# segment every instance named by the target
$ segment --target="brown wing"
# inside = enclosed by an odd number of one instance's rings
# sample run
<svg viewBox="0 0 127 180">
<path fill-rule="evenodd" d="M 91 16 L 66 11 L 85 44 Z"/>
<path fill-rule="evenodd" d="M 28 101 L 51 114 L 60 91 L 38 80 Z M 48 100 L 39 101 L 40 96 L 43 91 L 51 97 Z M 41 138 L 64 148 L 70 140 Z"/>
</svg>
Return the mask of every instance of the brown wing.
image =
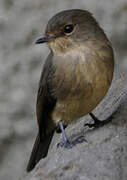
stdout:
<svg viewBox="0 0 127 180">
<path fill-rule="evenodd" d="M 53 75 L 55 71 L 55 70 L 52 64 L 52 54 L 50 53 L 45 63 L 41 76 L 39 84 L 39 88 L 37 98 L 37 102 L 36 109 L 37 117 L 39 128 L 39 133 L 41 138 L 45 138 L 46 135 L 49 131 L 49 133 L 53 130 L 54 126 L 54 125 L 51 119 L 51 113 L 55 106 L 56 102 L 56 98 L 51 94 L 52 88 L 52 83 Z"/>
</svg>

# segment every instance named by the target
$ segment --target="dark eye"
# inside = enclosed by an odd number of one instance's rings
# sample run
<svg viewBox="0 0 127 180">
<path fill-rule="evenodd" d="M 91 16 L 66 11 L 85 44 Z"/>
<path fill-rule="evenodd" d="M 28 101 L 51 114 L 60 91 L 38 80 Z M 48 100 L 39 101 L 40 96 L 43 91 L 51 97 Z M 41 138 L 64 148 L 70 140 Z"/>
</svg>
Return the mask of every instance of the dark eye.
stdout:
<svg viewBox="0 0 127 180">
<path fill-rule="evenodd" d="M 71 23 L 70 25 L 66 25 L 64 28 L 64 33 L 69 34 L 73 31 L 74 27 Z"/>
</svg>

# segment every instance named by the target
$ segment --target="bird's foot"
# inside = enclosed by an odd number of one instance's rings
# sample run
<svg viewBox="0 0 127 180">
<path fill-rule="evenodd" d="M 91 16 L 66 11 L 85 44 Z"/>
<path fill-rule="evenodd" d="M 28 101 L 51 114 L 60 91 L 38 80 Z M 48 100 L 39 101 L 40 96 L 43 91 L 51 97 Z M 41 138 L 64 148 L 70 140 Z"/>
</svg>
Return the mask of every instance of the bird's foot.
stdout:
<svg viewBox="0 0 127 180">
<path fill-rule="evenodd" d="M 71 142 L 67 140 L 68 141 L 62 141 L 56 145 L 58 146 L 56 147 L 63 147 L 69 149 L 76 145 L 77 144 L 81 143 L 86 142 L 86 138 L 85 140 L 84 136 L 79 136 L 79 137 L 75 139 L 75 140 Z"/>
<path fill-rule="evenodd" d="M 102 121 L 98 120 L 98 119 L 94 114 L 90 113 L 88 114 L 91 116 L 94 121 L 94 122 L 95 123 L 91 124 L 88 123 L 83 126 L 88 126 L 90 128 L 98 128 L 104 125 L 109 123 L 109 121 L 110 123 L 113 117 L 112 115 L 108 118 L 104 120 L 100 120 Z"/>
<path fill-rule="evenodd" d="M 87 141 L 82 134 L 81 136 L 77 137 L 73 142 L 72 140 L 72 144 L 75 145 L 80 143 L 87 142 Z"/>
<path fill-rule="evenodd" d="M 67 140 L 68 141 L 62 141 L 57 144 L 57 148 L 61 147 L 68 148 L 69 149 L 73 147 L 73 144 L 71 143 Z"/>
</svg>

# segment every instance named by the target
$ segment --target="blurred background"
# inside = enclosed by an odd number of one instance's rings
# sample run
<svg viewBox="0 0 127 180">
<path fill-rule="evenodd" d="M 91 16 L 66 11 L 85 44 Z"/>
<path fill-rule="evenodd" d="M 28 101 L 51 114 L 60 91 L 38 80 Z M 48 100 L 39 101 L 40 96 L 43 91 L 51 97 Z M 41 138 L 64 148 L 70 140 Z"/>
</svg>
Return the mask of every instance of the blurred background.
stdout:
<svg viewBox="0 0 127 180">
<path fill-rule="evenodd" d="M 44 61 L 47 56 L 49 51 L 46 45 L 34 45 L 35 40 L 43 34 L 48 20 L 56 13 L 62 10 L 76 8 L 86 9 L 93 13 L 97 20 L 105 31 L 112 43 L 114 48 L 116 63 L 116 68 L 119 71 L 127 71 L 127 1 L 125 0 L 63 0 L 11 0 L 0 0 L 0 180 L 16 180 L 20 179 L 25 175 L 25 171 L 27 164 L 37 131 L 37 126 L 35 112 L 36 96 L 38 87 L 38 83 L 41 71 Z"/>
</svg>

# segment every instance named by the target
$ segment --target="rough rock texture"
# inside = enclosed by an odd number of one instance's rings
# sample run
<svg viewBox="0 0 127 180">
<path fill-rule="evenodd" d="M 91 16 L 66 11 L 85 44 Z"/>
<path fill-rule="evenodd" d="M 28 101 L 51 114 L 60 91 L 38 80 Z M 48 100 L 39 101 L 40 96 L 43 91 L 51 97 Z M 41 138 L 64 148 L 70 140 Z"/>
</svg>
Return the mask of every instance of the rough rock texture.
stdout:
<svg viewBox="0 0 127 180">
<path fill-rule="evenodd" d="M 127 53 L 126 49 L 127 45 L 127 40 L 126 36 L 127 32 L 127 4 L 126 0 L 77 0 L 66 0 L 62 1 L 54 0 L 0 0 L 0 82 L 0 162 L 0 180 L 18 180 L 25 176 L 25 171 L 32 147 L 36 134 L 37 127 L 35 113 L 36 96 L 39 78 L 43 62 L 48 54 L 48 48 L 44 45 L 34 45 L 34 41 L 43 34 L 48 19 L 57 12 L 64 9 L 77 8 L 87 9 L 91 11 L 97 19 L 111 40 L 115 52 L 117 85 L 112 92 L 113 96 L 109 97 L 108 103 L 103 104 L 96 112 L 99 118 L 103 118 L 116 109 L 123 96 L 126 97 L 122 91 L 126 92 L 126 76 L 122 75 L 122 81 L 117 74 L 121 71 L 127 71 Z M 103 179 L 109 174 L 105 166 L 114 173 L 115 170 L 118 174 L 120 168 L 123 171 L 120 179 L 125 178 L 124 170 L 126 167 L 126 144 L 124 130 L 126 127 L 126 102 L 122 102 L 118 109 L 112 124 L 93 131 L 88 131 L 83 128 L 84 121 L 89 118 L 87 117 L 83 118 L 83 120 L 78 121 L 76 125 L 72 125 L 67 128 L 67 133 L 70 138 L 76 136 L 81 133 L 85 134 L 85 136 L 88 142 L 77 146 L 73 149 L 68 151 L 61 149 L 57 150 L 55 145 L 59 140 L 59 135 L 55 135 L 51 150 L 47 159 L 41 161 L 40 166 L 45 166 L 41 173 L 46 174 L 44 175 L 59 179 L 61 171 L 61 179 L 69 174 L 73 176 L 76 180 L 77 176 L 85 174 L 91 179 L 90 175 L 94 177 L 95 170 L 91 171 L 88 168 L 98 167 L 100 173 L 103 172 Z M 115 151 L 110 152 L 111 144 L 122 149 L 123 148 L 122 154 L 119 149 L 116 151 L 117 155 L 116 158 L 122 157 L 113 162 L 114 156 L 109 156 L 109 161 L 105 161 L 107 156 L 113 153 Z M 56 157 L 56 170 L 55 166 L 46 173 L 45 169 L 49 166 L 55 156 L 61 157 L 59 164 Z M 104 148 L 103 144 L 105 137 L 110 137 L 106 140 L 109 144 L 106 152 L 102 153 Z M 103 160 L 104 164 L 100 161 L 96 164 L 93 157 L 94 156 L 98 159 L 97 152 Z M 73 164 L 69 159 L 65 158 L 65 156 L 72 158 L 76 158 L 76 164 L 73 169 Z M 76 175 L 75 177 L 71 170 L 66 168 L 66 164 L 71 164 L 70 167 Z M 118 96 L 118 100 L 113 97 L 117 93 L 122 96 Z M 89 159 L 82 161 L 81 158 L 82 156 Z M 115 138 L 118 130 L 119 138 Z M 79 168 L 80 161 L 83 166 Z M 98 146 L 101 152 L 98 152 L 97 148 Z M 119 176 L 116 173 L 116 180 Z M 111 128 L 111 133 L 107 134 Z M 62 162 L 64 158 L 66 162 Z M 87 149 L 90 149 L 89 154 Z M 73 130 L 69 132 L 71 128 Z M 96 177 L 97 180 L 100 178 Z M 112 163 L 112 168 L 110 167 Z M 99 173 L 97 172 L 97 177 Z"/>
</svg>

